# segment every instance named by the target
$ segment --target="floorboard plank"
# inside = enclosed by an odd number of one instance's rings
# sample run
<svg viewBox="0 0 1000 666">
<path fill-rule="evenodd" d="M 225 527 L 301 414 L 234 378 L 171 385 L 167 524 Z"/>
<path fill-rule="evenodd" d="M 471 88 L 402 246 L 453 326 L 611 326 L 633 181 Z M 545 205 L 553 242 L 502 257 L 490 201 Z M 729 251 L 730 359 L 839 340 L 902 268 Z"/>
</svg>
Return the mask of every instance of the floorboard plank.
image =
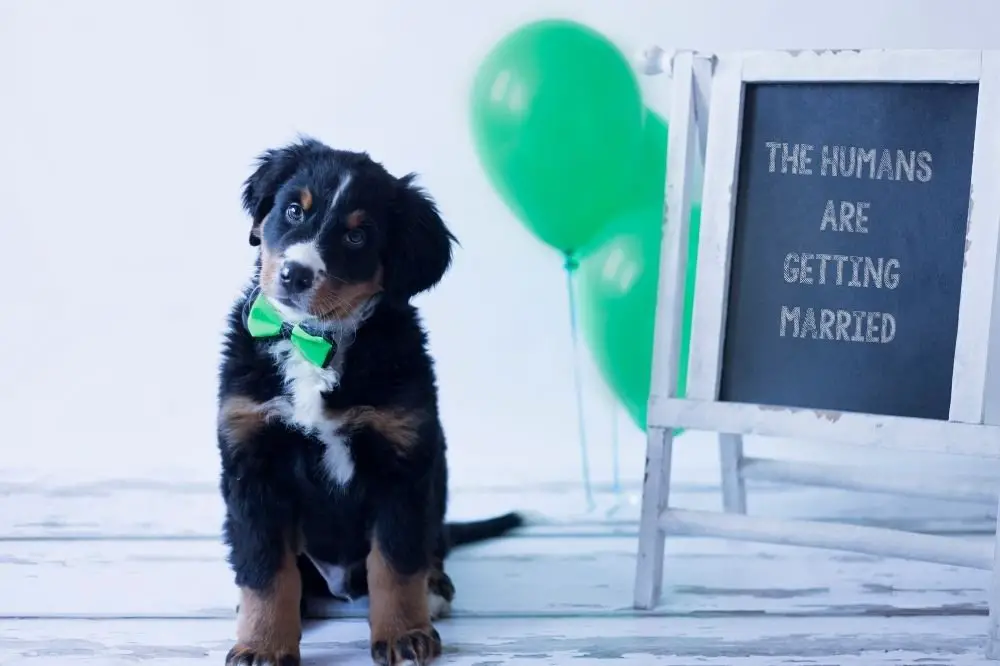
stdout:
<svg viewBox="0 0 1000 666">
<path fill-rule="evenodd" d="M 218 536 L 223 517 L 223 507 L 213 484 L 123 480 L 51 486 L 43 483 L 0 484 L 0 539 L 163 538 L 213 539 Z M 914 499 L 827 489 L 751 484 L 749 492 L 750 512 L 765 517 L 818 519 L 941 533 L 990 533 L 995 527 L 994 507 L 973 504 Z M 533 489 L 469 491 L 453 492 L 450 503 L 450 519 L 461 520 L 485 517 L 516 509 L 530 509 L 534 516 L 544 516 L 546 523 L 570 523 L 577 527 L 598 526 L 634 533 L 638 518 L 637 489 L 621 495 L 606 492 L 598 495 L 598 510 L 586 513 L 579 495 L 566 489 L 545 486 Z M 717 486 L 681 485 L 672 490 L 672 506 L 685 509 L 720 510 L 722 493 Z"/>
<path fill-rule="evenodd" d="M 544 664 L 662 666 L 914 666 L 985 666 L 991 664 L 982 655 L 984 618 L 829 618 L 821 620 L 800 618 L 765 619 L 759 618 L 640 618 L 580 619 L 573 621 L 508 619 L 443 621 L 438 625 L 447 649 L 440 663 L 458 666 L 495 666 Z M 0 664 L 7 666 L 63 666 L 76 663 L 121 666 L 150 662 L 160 666 L 189 666 L 193 664 L 220 664 L 231 643 L 234 627 L 232 620 L 172 621 L 47 621 L 0 621 Z M 303 635 L 303 653 L 305 666 L 369 666 L 366 622 L 341 620 L 310 624 Z"/>
<path fill-rule="evenodd" d="M 785 615 L 983 614 L 989 573 L 955 567 L 791 547 L 733 543 L 712 539 L 675 539 L 669 541 L 663 604 L 657 613 L 666 616 L 763 613 Z M 80 542 L 0 543 L 0 617 L 152 617 L 207 618 L 232 616 L 236 595 L 221 543 L 211 542 Z M 635 551 L 634 538 L 527 538 L 502 540 L 457 551 L 446 565 L 458 588 L 455 615 L 469 617 L 545 616 L 554 617 L 629 615 Z M 319 604 L 314 609 L 331 616 L 364 617 L 365 608 L 363 604 Z"/>
</svg>

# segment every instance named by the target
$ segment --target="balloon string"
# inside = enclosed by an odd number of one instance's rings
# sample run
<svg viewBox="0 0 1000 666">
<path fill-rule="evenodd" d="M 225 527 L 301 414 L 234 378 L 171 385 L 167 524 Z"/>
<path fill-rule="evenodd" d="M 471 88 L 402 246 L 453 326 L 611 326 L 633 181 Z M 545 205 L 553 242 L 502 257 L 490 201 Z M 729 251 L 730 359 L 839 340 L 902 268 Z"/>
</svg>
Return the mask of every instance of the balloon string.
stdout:
<svg viewBox="0 0 1000 666">
<path fill-rule="evenodd" d="M 620 466 L 619 451 L 618 405 L 614 402 L 612 406 L 611 421 L 612 437 L 613 491 L 616 497 L 621 496 Z"/>
<path fill-rule="evenodd" d="M 568 256 L 565 263 L 567 292 L 569 307 L 570 325 L 573 360 L 575 393 L 582 474 L 585 494 L 588 510 L 593 510 L 595 506 L 592 492 L 584 413 L 583 394 L 578 337 L 578 326 L 577 307 L 573 279 L 573 275 L 578 264 L 574 258 Z"/>
</svg>

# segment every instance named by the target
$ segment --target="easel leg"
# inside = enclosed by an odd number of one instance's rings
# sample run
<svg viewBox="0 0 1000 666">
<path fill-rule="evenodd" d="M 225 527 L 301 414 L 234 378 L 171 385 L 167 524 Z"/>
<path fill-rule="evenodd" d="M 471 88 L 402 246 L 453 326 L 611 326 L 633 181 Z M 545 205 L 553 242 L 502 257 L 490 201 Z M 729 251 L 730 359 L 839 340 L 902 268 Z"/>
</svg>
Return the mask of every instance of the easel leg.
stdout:
<svg viewBox="0 0 1000 666">
<path fill-rule="evenodd" d="M 986 650 L 986 658 L 994 660 L 1000 660 L 1000 515 L 998 515 L 998 524 L 995 539 L 994 565 L 988 602 L 989 608 L 989 626 Z"/>
<path fill-rule="evenodd" d="M 719 434 L 719 445 L 723 509 L 726 513 L 741 514 L 747 514 L 745 482 L 742 473 L 743 453 L 743 440 L 742 435 L 732 434 Z"/>
<path fill-rule="evenodd" d="M 649 426 L 647 430 L 647 449 L 639 531 L 639 543 L 634 594 L 634 606 L 639 609 L 653 609 L 658 603 L 661 595 L 665 541 L 665 534 L 660 526 L 660 517 L 668 506 L 672 455 L 673 433 L 671 429 Z"/>
</svg>

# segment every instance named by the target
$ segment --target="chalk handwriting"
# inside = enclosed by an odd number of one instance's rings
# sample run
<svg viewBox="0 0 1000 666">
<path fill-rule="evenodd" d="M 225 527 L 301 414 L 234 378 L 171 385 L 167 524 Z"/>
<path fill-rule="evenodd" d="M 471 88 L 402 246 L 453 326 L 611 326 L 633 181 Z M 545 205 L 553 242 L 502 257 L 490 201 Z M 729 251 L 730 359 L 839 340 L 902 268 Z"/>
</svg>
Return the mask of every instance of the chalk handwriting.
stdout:
<svg viewBox="0 0 1000 666">
<path fill-rule="evenodd" d="M 866 178 L 872 180 L 916 182 L 926 183 L 931 181 L 933 174 L 933 156 L 928 150 L 912 150 L 897 148 L 880 148 L 839 145 L 821 145 L 818 152 L 813 144 L 766 141 L 765 146 L 768 157 L 768 172 L 786 175 Z"/>
<path fill-rule="evenodd" d="M 782 273 L 785 284 L 826 285 L 851 288 L 896 290 L 900 283 L 900 259 L 893 257 L 863 256 L 800 250 L 792 250 L 785 254 Z M 886 344 L 893 341 L 896 335 L 896 319 L 892 313 L 782 305 L 778 323 L 780 337 L 807 338 L 818 340 Z M 870 201 L 838 201 L 831 199 L 826 201 L 820 222 L 820 231 L 869 234 Z M 771 155 L 778 155 L 779 148 L 795 157 L 794 166 L 801 173 L 804 168 L 809 168 L 808 163 L 802 161 L 802 151 L 799 144 L 793 144 L 794 148 L 786 150 L 787 144 L 775 144 Z"/>
</svg>

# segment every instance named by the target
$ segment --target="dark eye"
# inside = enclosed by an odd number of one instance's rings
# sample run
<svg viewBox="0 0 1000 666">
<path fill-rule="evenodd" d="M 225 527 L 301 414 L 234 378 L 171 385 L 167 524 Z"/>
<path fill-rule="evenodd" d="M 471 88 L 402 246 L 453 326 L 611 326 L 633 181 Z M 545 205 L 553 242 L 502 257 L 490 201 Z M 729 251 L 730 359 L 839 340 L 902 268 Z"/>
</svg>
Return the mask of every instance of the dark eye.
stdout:
<svg viewBox="0 0 1000 666">
<path fill-rule="evenodd" d="M 285 216 L 288 221 L 294 223 L 298 223 L 302 221 L 304 214 L 302 207 L 296 203 L 291 203 L 286 209 Z"/>
<path fill-rule="evenodd" d="M 364 245 L 366 238 L 365 233 L 363 229 L 349 229 L 344 236 L 344 241 L 347 246 L 357 248 Z"/>
</svg>

